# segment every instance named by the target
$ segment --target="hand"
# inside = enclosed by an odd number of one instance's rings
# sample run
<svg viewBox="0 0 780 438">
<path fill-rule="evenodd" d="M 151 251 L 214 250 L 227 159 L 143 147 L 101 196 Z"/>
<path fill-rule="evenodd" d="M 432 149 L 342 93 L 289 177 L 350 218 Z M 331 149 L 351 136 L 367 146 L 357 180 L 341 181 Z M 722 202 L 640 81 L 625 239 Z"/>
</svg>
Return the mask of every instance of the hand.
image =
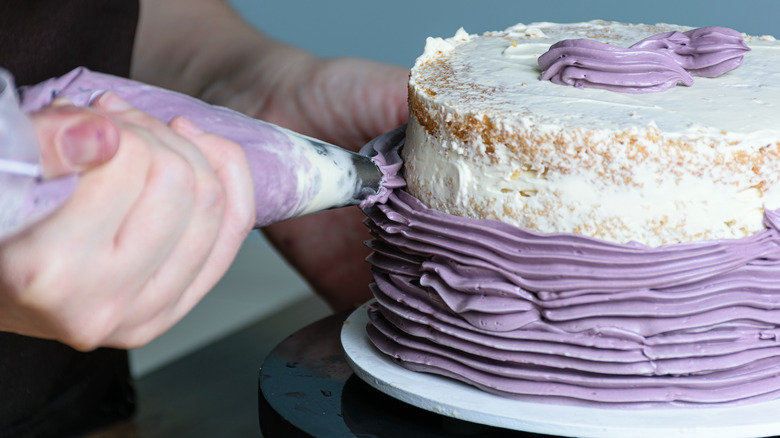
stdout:
<svg viewBox="0 0 780 438">
<path fill-rule="evenodd" d="M 265 104 L 254 116 L 355 151 L 371 139 L 405 123 L 408 117 L 406 86 L 409 70 L 368 61 L 349 59 L 326 60 L 311 58 L 304 61 L 285 78 L 289 81 L 272 88 L 279 91 L 264 100 Z M 264 229 L 266 236 L 289 262 L 335 310 L 352 308 L 372 298 L 368 285 L 371 280 L 370 268 L 365 259 L 370 252 L 363 242 L 371 238 L 363 222 L 365 215 L 355 207 L 330 211 L 275 224 Z"/>
<path fill-rule="evenodd" d="M 246 160 L 238 144 L 204 133 L 185 119 L 174 119 L 168 126 L 130 106 L 112 93 L 102 96 L 93 108 L 77 108 L 62 103 L 33 115 L 33 122 L 38 134 L 46 176 L 51 177 L 82 170 L 77 189 L 65 205 L 49 217 L 0 246 L 0 330 L 58 340 L 83 351 L 102 346 L 133 348 L 151 341 L 183 317 L 224 274 L 254 222 L 252 183 Z"/>
<path fill-rule="evenodd" d="M 267 69 L 280 68 L 286 70 L 277 83 L 267 87 L 273 92 L 266 94 L 257 93 L 253 98 L 262 103 L 260 108 L 250 111 L 249 115 L 334 144 L 355 151 L 371 139 L 404 124 L 408 120 L 407 87 L 409 70 L 396 66 L 360 59 L 346 58 L 323 59 L 291 50 L 290 56 L 276 55 L 287 59 L 283 61 L 271 58 L 276 65 Z"/>
</svg>

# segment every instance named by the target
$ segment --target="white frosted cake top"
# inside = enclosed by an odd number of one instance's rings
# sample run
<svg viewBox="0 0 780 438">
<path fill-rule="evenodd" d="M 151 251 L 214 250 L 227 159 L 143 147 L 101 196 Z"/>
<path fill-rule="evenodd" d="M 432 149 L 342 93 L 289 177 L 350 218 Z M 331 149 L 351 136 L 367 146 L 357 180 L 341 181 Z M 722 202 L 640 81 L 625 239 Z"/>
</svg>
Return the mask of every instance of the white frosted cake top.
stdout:
<svg viewBox="0 0 780 438">
<path fill-rule="evenodd" d="M 780 125 L 777 117 L 780 106 L 780 45 L 771 37 L 759 38 L 744 36 L 752 51 L 745 56 L 743 66 L 718 78 L 697 78 L 693 87 L 680 86 L 661 93 L 638 95 L 565 87 L 539 80 L 541 72 L 536 60 L 554 43 L 564 39 L 588 38 L 626 47 L 654 33 L 691 29 L 686 27 L 660 24 L 653 26 L 598 22 L 563 25 L 551 23 L 518 24 L 502 32 L 489 33 L 484 36 L 470 35 L 461 28 L 451 39 L 429 38 L 423 55 L 417 60 L 416 65 L 444 56 L 458 75 L 458 82 L 475 84 L 473 88 L 437 88 L 437 100 L 443 102 L 468 102 L 465 107 L 458 107 L 459 111 L 512 114 L 522 117 L 532 111 L 539 130 L 548 123 L 555 129 L 563 122 L 570 126 L 591 130 L 595 127 L 621 131 L 641 126 L 656 126 L 665 133 L 697 138 L 706 135 L 724 135 L 727 141 L 737 141 L 749 144 L 776 142 L 780 135 Z M 484 99 L 486 90 L 498 99 Z"/>
<path fill-rule="evenodd" d="M 744 237 L 763 229 L 763 208 L 780 209 L 780 45 L 771 37 L 743 37 L 749 49 L 741 66 L 716 78 L 696 77 L 693 86 L 677 86 L 659 93 L 629 94 L 599 89 L 582 89 L 540 80 L 542 72 L 536 59 L 561 39 L 588 38 L 626 47 L 654 34 L 691 28 L 671 25 L 638 25 L 598 21 L 572 24 L 539 23 L 513 26 L 505 31 L 472 36 L 461 29 L 451 39 L 428 38 L 424 54 L 417 59 L 410 80 L 412 114 L 404 156 L 409 191 L 429 206 L 459 216 L 495 219 L 535 231 L 576 233 L 622 243 L 634 241 L 653 246 L 684 241 Z"/>
</svg>

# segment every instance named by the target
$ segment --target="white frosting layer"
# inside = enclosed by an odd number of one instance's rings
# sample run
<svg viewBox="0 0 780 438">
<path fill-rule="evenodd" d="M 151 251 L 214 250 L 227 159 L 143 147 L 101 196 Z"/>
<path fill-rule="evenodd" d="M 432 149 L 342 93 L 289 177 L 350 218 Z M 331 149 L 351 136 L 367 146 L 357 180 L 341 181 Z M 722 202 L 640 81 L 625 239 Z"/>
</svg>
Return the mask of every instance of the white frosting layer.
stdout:
<svg viewBox="0 0 780 438">
<path fill-rule="evenodd" d="M 489 163 L 477 166 L 454 149 L 438 149 L 439 142 L 412 120 L 409 126 L 404 154 L 407 163 L 414 162 L 415 174 L 426 175 L 424 186 L 432 190 L 427 203 L 430 207 L 447 212 L 452 212 L 452 205 L 460 206 L 468 213 L 459 215 L 471 217 L 486 217 L 529 228 L 529 224 L 506 213 L 511 209 L 544 211 L 547 205 L 570 199 L 571 208 L 560 208 L 550 215 L 541 214 L 534 217 L 534 230 L 545 232 L 570 232 L 624 242 L 635 241 L 654 246 L 679 240 L 680 233 L 691 235 L 706 233 L 723 237 L 741 237 L 763 228 L 763 213 L 762 202 L 768 198 L 777 199 L 777 188 L 762 198 L 757 189 L 720 183 L 706 183 L 691 175 L 686 175 L 679 180 L 652 181 L 653 175 L 640 175 L 638 171 L 634 179 L 652 190 L 638 190 L 634 187 L 598 183 L 600 176 L 587 172 L 559 175 L 549 178 L 539 178 L 536 171 L 517 171 L 516 166 L 501 166 Z M 614 235 L 605 235 L 587 225 L 600 218 L 618 218 L 630 231 L 614 228 Z M 660 222 L 656 230 L 646 230 L 648 217 L 667 218 L 668 222 L 681 223 L 682 229 L 665 228 Z M 477 200 L 490 200 L 490 203 L 476 204 Z"/>
<path fill-rule="evenodd" d="M 699 239 L 742 237 L 762 229 L 763 207 L 780 208 L 780 164 L 777 159 L 754 160 L 759 148 L 780 151 L 780 46 L 772 37 L 744 37 L 750 49 L 741 67 L 718 78 L 696 78 L 693 87 L 679 86 L 661 93 L 627 94 L 595 89 L 580 89 L 541 81 L 536 58 L 548 50 L 550 45 L 562 39 L 591 38 L 626 47 L 655 33 L 689 28 L 667 25 L 650 26 L 600 22 L 561 25 L 549 23 L 519 24 L 503 32 L 475 36 L 460 30 L 450 39 L 429 38 L 425 51 L 413 68 L 410 87 L 431 116 L 445 121 L 439 133 L 425 129 L 414 116 L 410 121 L 405 149 L 406 177 L 411 192 L 431 207 L 456 215 L 497 219 L 542 232 L 572 232 L 619 242 L 637 241 L 651 246 Z M 447 123 L 465 118 L 489 121 L 501 135 L 542 138 L 531 153 L 500 141 L 483 142 L 479 134 L 469 138 L 444 134 Z M 445 65 L 452 78 L 435 77 L 431 73 L 436 65 Z M 633 147 L 629 148 L 617 141 L 620 136 Z"/>
</svg>

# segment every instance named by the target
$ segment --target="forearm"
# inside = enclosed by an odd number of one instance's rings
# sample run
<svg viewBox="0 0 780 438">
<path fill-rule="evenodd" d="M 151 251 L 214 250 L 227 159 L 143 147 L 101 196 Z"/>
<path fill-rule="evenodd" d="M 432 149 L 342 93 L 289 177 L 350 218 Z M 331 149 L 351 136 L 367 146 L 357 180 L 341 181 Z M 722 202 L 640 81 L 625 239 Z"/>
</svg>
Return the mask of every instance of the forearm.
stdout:
<svg viewBox="0 0 780 438">
<path fill-rule="evenodd" d="M 224 0 L 142 0 L 140 21 L 136 39 L 131 76 L 138 80 L 188 94 L 214 104 L 223 105 L 253 116 L 262 115 L 275 95 L 284 95 L 288 90 L 278 90 L 291 82 L 287 76 L 307 70 L 303 66 L 314 58 L 311 54 L 267 37 L 250 26 Z"/>
<path fill-rule="evenodd" d="M 324 59 L 278 42 L 251 28 L 223 0 L 142 0 L 141 18 L 134 58 L 133 74 L 136 79 L 189 94 L 211 103 L 229 107 L 249 115 L 356 151 L 372 138 L 404 123 L 407 119 L 406 88 L 408 69 L 365 60 L 348 58 Z M 364 215 L 357 209 L 341 209 L 275 224 L 264 229 L 270 239 L 290 262 L 329 303 L 340 309 L 368 299 L 370 274 L 364 260 L 369 251 L 361 242 L 371 237 L 361 222 Z"/>
<path fill-rule="evenodd" d="M 257 118 L 351 149 L 357 149 L 371 138 L 404 123 L 407 117 L 406 100 L 407 69 L 364 60 L 347 58 L 325 59 L 267 37 L 249 25 L 223 0 L 142 0 L 141 17 L 136 43 L 132 73 L 135 79 L 188 94 L 213 104 L 225 106 Z"/>
</svg>

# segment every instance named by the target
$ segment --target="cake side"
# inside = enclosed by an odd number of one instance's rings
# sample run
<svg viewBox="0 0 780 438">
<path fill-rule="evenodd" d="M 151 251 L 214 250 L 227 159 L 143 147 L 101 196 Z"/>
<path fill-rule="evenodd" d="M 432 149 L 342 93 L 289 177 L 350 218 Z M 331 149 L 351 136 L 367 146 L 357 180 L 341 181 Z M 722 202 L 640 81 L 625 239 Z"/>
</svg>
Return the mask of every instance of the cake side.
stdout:
<svg viewBox="0 0 780 438">
<path fill-rule="evenodd" d="M 770 85 L 756 102 L 754 85 L 777 79 L 772 58 L 756 48 L 745 64 L 765 62 L 764 77 L 750 85 L 748 76 L 728 75 L 659 93 L 678 100 L 679 108 L 648 95 L 638 97 L 538 82 L 539 70 L 529 64 L 516 65 L 506 60 L 491 64 L 491 50 L 474 42 L 502 44 L 516 57 L 523 47 L 494 32 L 478 38 L 459 31 L 451 40 L 431 40 L 415 71 L 431 68 L 429 78 L 411 77 L 410 90 L 411 119 L 405 143 L 393 135 L 375 145 L 394 164 L 398 148 L 403 150 L 408 191 L 397 185 L 387 198 L 366 210 L 371 240 L 374 303 L 370 306 L 367 333 L 373 344 L 396 363 L 411 370 L 444 375 L 501 396 L 536 402 L 616 408 L 655 408 L 732 406 L 776 399 L 780 393 L 780 285 L 780 210 L 761 209 L 774 196 L 771 175 L 777 153 L 774 88 Z M 608 220 L 607 210 L 634 222 L 626 239 L 645 242 L 617 243 L 576 233 L 538 230 L 512 224 L 509 212 L 527 210 L 548 191 L 550 205 L 564 205 L 541 212 L 533 220 L 572 225 L 574 220 Z M 712 239 L 654 246 L 653 239 L 680 239 L 703 234 L 710 225 L 707 215 L 733 215 L 743 208 L 760 218 L 761 227 L 747 237 Z M 642 26 L 596 22 L 572 25 L 515 26 L 510 32 L 537 39 L 561 29 L 587 28 L 590 35 L 628 35 L 626 46 L 645 36 Z M 695 214 L 683 230 L 663 224 L 648 234 L 642 228 L 663 202 L 673 202 L 675 215 Z M 481 69 L 511 71 L 514 78 L 525 67 L 537 83 L 505 82 Z M 695 90 L 702 83 L 711 89 L 699 100 L 720 100 L 713 110 L 678 91 Z M 471 208 L 474 198 L 496 208 L 478 208 L 474 218 L 447 213 L 455 208 Z M 452 62 L 452 55 L 460 49 L 472 51 L 465 62 Z M 635 214 L 636 198 L 651 204 L 645 213 Z M 604 235 L 624 228 L 606 221 Z M 512 87 L 533 91 L 518 95 L 505 91 Z M 708 210 L 690 206 L 703 199 Z M 422 86 L 424 78 L 441 87 Z M 719 96 L 711 93 L 730 83 Z M 775 45 L 770 38 L 755 44 Z M 762 109 L 754 112 L 744 99 Z"/>
<path fill-rule="evenodd" d="M 763 229 L 762 209 L 780 207 L 779 163 L 780 129 L 775 129 L 780 95 L 776 82 L 780 66 L 780 46 L 770 38 L 745 38 L 752 50 L 741 67 L 718 78 L 698 78 L 693 87 L 680 87 L 650 95 L 633 96 L 601 90 L 581 90 L 540 81 L 536 58 L 559 39 L 586 36 L 625 46 L 658 32 L 688 28 L 668 25 L 653 26 L 598 22 L 561 25 L 542 23 L 476 36 L 461 31 L 449 40 L 430 39 L 425 52 L 416 63 L 409 82 L 410 120 L 404 152 L 405 174 L 409 191 L 432 208 L 460 216 L 495 219 L 540 232 L 570 232 L 617 242 L 637 241 L 651 246 L 704 239 L 744 237 Z"/>
<path fill-rule="evenodd" d="M 653 248 L 637 245 L 620 245 L 571 234 L 536 234 L 501 222 L 457 217 L 428 208 L 404 191 L 395 191 L 385 203 L 369 210 L 367 224 L 375 237 L 370 258 L 375 281 L 371 286 L 377 302 L 368 310 L 372 321 L 366 330 L 374 345 L 405 368 L 448 376 L 502 396 L 537 402 L 623 408 L 688 407 L 736 405 L 774 399 L 780 393 L 778 327 L 780 320 L 777 277 L 780 273 L 780 235 L 777 214 L 767 215 L 768 229 L 748 238 L 689 243 Z"/>
</svg>

